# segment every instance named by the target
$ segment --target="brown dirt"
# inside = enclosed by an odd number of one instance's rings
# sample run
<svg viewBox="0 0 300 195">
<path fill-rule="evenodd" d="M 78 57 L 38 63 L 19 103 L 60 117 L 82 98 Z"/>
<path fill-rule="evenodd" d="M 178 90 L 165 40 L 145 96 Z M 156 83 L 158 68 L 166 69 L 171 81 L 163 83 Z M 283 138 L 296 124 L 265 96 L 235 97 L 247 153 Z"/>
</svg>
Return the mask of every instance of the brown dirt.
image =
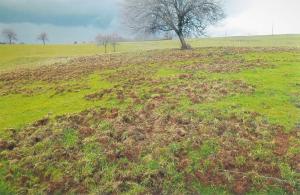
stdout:
<svg viewBox="0 0 300 195">
<path fill-rule="evenodd" d="M 285 155 L 287 153 L 289 146 L 289 135 L 286 134 L 282 132 L 278 132 L 275 138 L 275 143 L 276 147 L 274 151 L 275 154 L 281 156 Z"/>
<path fill-rule="evenodd" d="M 35 127 L 44 126 L 48 124 L 49 122 L 49 118 L 45 118 L 37 121 L 33 124 Z"/>
<path fill-rule="evenodd" d="M 237 179 L 234 183 L 233 188 L 234 189 L 232 189 L 235 194 L 240 195 L 246 194 L 246 192 L 248 192 L 250 188 L 250 184 L 249 180 L 245 177 L 244 177 Z"/>
</svg>

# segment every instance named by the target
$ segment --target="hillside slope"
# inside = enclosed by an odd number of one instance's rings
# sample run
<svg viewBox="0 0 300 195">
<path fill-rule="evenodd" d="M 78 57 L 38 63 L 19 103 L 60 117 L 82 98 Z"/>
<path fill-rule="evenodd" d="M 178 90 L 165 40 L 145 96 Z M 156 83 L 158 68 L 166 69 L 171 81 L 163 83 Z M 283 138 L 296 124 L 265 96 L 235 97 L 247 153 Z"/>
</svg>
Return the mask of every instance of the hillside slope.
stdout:
<svg viewBox="0 0 300 195">
<path fill-rule="evenodd" d="M 59 64 L 26 70 L 19 70 L 0 75 L 0 122 L 2 129 L 0 143 L 0 193 L 85 193 L 108 194 L 113 193 L 136 194 L 140 193 L 159 194 L 239 194 L 260 192 L 269 194 L 300 193 L 300 136 L 299 132 L 300 112 L 300 53 L 298 49 L 280 48 L 200 48 L 188 51 L 172 50 L 163 50 L 76 58 L 64 64 Z"/>
</svg>

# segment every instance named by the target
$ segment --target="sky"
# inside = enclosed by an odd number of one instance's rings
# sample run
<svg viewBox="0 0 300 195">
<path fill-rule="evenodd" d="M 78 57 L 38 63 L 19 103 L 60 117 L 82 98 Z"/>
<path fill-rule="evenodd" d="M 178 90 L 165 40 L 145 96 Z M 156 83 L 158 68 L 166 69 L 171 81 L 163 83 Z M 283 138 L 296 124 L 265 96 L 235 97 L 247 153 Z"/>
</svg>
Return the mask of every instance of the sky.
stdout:
<svg viewBox="0 0 300 195">
<path fill-rule="evenodd" d="M 0 31 L 7 28 L 12 29 L 17 33 L 19 42 L 32 43 L 36 43 L 38 34 L 42 32 L 48 32 L 50 43 L 72 43 L 75 41 L 81 42 L 85 41 L 87 42 L 92 41 L 98 33 L 106 33 L 115 32 L 129 36 L 133 34 L 128 32 L 124 33 L 124 27 L 121 23 L 121 0 L 0 0 Z M 273 29 L 274 34 L 300 34 L 300 25 L 299 21 L 300 17 L 300 0 L 223 0 L 226 18 L 214 26 L 208 29 L 207 35 L 212 37 L 217 36 L 224 36 L 257 35 L 271 34 Z M 4 41 L 4 37 L 0 36 L 0 41 Z"/>
</svg>

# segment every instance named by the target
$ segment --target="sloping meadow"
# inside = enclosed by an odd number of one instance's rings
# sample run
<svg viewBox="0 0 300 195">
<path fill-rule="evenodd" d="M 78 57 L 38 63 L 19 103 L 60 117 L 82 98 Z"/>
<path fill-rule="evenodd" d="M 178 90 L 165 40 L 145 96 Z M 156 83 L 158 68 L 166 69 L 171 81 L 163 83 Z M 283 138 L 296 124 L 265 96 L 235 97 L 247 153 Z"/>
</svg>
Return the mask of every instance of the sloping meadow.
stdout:
<svg viewBox="0 0 300 195">
<path fill-rule="evenodd" d="M 297 193 L 300 189 L 300 128 L 300 101 L 300 59 L 299 50 L 293 49 L 233 48 L 204 48 L 187 51 L 173 50 L 161 50 L 137 53 L 119 54 L 77 58 L 63 65 L 57 64 L 30 70 L 21 70 L 0 75 L 0 97 L 3 107 L 1 114 L 7 114 L 2 133 L 4 138 L 0 140 L 1 173 L 0 192 L 37 193 L 81 193 L 114 194 L 124 193 L 133 194 L 195 194 L 199 193 L 216 194 L 244 194 L 248 192 L 283 193 Z M 9 101 L 15 98 L 21 101 L 25 98 L 41 105 L 22 110 L 22 113 L 11 114 Z M 31 116 L 32 112 L 38 113 L 20 121 L 24 114 Z"/>
</svg>

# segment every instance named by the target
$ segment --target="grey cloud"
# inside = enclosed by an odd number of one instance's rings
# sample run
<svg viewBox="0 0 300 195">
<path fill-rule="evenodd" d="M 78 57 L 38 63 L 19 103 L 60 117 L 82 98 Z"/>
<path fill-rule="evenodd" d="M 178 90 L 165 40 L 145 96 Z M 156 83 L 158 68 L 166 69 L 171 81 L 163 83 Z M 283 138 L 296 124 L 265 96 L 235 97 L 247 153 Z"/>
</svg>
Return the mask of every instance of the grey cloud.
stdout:
<svg viewBox="0 0 300 195">
<path fill-rule="evenodd" d="M 0 22 L 5 23 L 14 23 L 18 22 L 23 23 L 48 24 L 66 26 L 86 26 L 93 25 L 100 28 L 107 28 L 112 21 L 116 16 L 118 8 L 117 0 L 85 0 L 87 1 L 79 0 L 45 0 L 41 1 L 35 0 L 2 0 L 0 3 Z"/>
<path fill-rule="evenodd" d="M 111 32 L 116 31 L 120 33 L 124 32 L 120 23 L 120 8 L 119 3 L 123 0 L 0 0 L 0 31 L 4 28 L 12 28 L 18 33 L 20 41 L 29 42 L 36 42 L 36 35 L 42 31 L 48 31 L 51 43 L 63 43 L 77 41 L 88 41 L 93 39 L 98 32 Z M 300 16 L 299 8 L 300 4 L 300 0 L 249 0 L 245 1 L 237 0 L 223 0 L 228 18 L 216 26 L 209 29 L 208 34 L 213 36 L 238 35 L 270 34 L 273 23 L 275 33 L 300 33 L 300 26 L 298 25 Z"/>
</svg>

